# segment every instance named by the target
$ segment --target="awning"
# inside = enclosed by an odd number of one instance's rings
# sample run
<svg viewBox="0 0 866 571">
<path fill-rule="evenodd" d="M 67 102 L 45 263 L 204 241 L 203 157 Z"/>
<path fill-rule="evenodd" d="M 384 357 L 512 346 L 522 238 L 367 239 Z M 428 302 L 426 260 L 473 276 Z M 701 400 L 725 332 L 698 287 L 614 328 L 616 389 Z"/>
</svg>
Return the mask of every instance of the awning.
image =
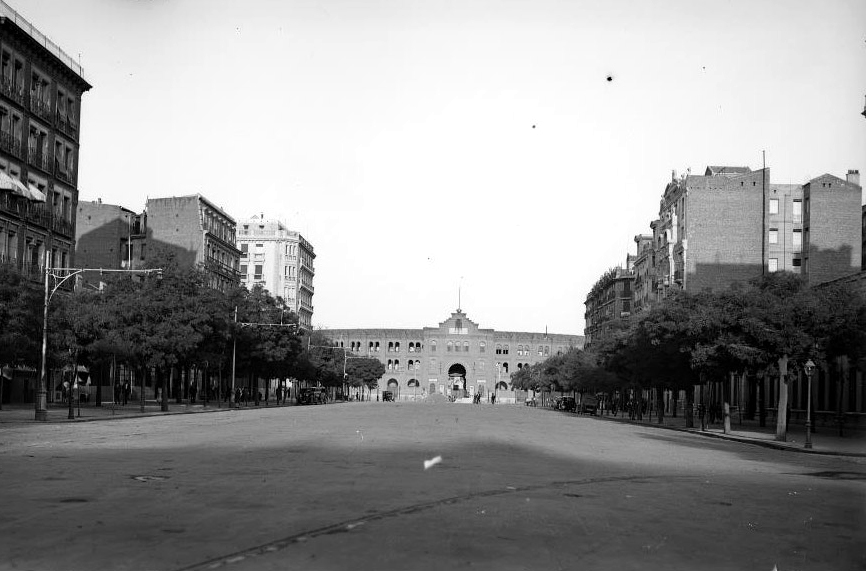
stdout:
<svg viewBox="0 0 866 571">
<path fill-rule="evenodd" d="M 16 178 L 11 176 L 4 171 L 0 171 L 0 190 L 10 191 L 15 195 L 24 197 L 29 199 L 31 195 L 30 191 L 26 185 Z"/>
<path fill-rule="evenodd" d="M 28 189 L 30 194 L 29 199 L 34 202 L 46 202 L 46 195 L 33 184 L 28 184 Z"/>
</svg>

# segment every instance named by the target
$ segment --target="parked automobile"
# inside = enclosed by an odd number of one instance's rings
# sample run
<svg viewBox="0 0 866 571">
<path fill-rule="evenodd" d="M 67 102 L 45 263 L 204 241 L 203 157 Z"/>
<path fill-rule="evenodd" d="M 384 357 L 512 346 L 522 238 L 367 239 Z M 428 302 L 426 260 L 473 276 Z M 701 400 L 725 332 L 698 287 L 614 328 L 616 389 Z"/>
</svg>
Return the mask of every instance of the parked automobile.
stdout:
<svg viewBox="0 0 866 571">
<path fill-rule="evenodd" d="M 393 402 L 394 400 L 394 395 L 392 391 L 383 391 L 382 394 L 382 401 L 385 402 Z"/>
<path fill-rule="evenodd" d="M 529 406 L 536 407 L 537 405 L 537 401 L 535 397 L 527 397 L 525 400 L 525 406 Z"/>
<path fill-rule="evenodd" d="M 297 399 L 298 404 L 302 405 L 321 404 L 325 404 L 327 401 L 327 394 L 324 388 L 300 388 Z"/>
<path fill-rule="evenodd" d="M 596 415 L 598 410 L 598 398 L 594 395 L 585 394 L 581 396 L 580 403 L 578 409 L 582 414 L 587 414 Z"/>
<path fill-rule="evenodd" d="M 576 402 L 574 397 L 566 396 L 561 398 L 558 404 L 558 409 L 568 412 L 576 412 Z"/>
</svg>

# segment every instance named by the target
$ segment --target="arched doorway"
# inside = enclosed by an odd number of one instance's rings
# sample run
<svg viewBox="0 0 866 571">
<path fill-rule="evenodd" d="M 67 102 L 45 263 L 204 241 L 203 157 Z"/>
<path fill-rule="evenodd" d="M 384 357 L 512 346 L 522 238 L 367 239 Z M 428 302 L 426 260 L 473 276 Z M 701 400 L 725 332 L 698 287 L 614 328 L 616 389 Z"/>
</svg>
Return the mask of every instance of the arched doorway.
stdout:
<svg viewBox="0 0 866 571">
<path fill-rule="evenodd" d="M 466 385 L 466 370 L 464 366 L 458 363 L 451 365 L 448 371 L 449 381 L 449 388 L 452 396 L 456 398 L 463 398 L 467 396 Z"/>
<path fill-rule="evenodd" d="M 387 391 L 392 391 L 392 396 L 396 401 L 399 397 L 399 382 L 394 378 L 390 378 L 387 382 Z"/>
<path fill-rule="evenodd" d="M 420 384 L 417 379 L 413 378 L 408 381 L 407 386 L 409 388 L 412 390 L 412 396 L 413 400 L 417 400 Z"/>
</svg>

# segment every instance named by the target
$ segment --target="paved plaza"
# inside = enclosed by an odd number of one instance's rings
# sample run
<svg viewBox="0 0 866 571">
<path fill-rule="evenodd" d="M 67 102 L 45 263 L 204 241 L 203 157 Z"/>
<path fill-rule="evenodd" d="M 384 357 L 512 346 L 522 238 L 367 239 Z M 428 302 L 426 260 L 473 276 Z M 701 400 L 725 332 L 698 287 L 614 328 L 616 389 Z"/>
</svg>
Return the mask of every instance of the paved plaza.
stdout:
<svg viewBox="0 0 866 571">
<path fill-rule="evenodd" d="M 367 402 L 305 407 L 254 408 L 205 414 L 154 415 L 88 422 L 0 422 L 0 506 L 0 569 L 229 569 L 233 570 L 426 569 L 779 569 L 862 569 L 866 563 L 866 457 L 807 454 L 681 432 L 519 406 Z"/>
</svg>

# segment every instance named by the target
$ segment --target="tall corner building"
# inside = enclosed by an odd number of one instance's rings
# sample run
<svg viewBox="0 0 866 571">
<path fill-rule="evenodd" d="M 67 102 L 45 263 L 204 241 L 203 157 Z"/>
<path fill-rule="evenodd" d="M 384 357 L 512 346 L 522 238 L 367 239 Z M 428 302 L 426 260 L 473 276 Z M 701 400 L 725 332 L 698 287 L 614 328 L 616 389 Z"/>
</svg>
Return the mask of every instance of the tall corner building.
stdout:
<svg viewBox="0 0 866 571">
<path fill-rule="evenodd" d="M 312 298 L 314 294 L 314 248 L 299 232 L 290 230 L 278 220 L 266 220 L 263 215 L 241 221 L 237 241 L 241 253 L 240 274 L 241 284 L 248 287 L 260 284 L 273 296 L 282 298 L 287 306 L 298 315 L 301 327 L 311 331 L 313 310 Z"/>
<path fill-rule="evenodd" d="M 41 280 L 46 262 L 51 267 L 69 267 L 73 265 L 76 213 L 78 198 L 78 169 L 81 97 L 92 85 L 84 78 L 81 66 L 8 5 L 0 0 L 0 263 L 6 263 L 35 280 Z"/>
</svg>

